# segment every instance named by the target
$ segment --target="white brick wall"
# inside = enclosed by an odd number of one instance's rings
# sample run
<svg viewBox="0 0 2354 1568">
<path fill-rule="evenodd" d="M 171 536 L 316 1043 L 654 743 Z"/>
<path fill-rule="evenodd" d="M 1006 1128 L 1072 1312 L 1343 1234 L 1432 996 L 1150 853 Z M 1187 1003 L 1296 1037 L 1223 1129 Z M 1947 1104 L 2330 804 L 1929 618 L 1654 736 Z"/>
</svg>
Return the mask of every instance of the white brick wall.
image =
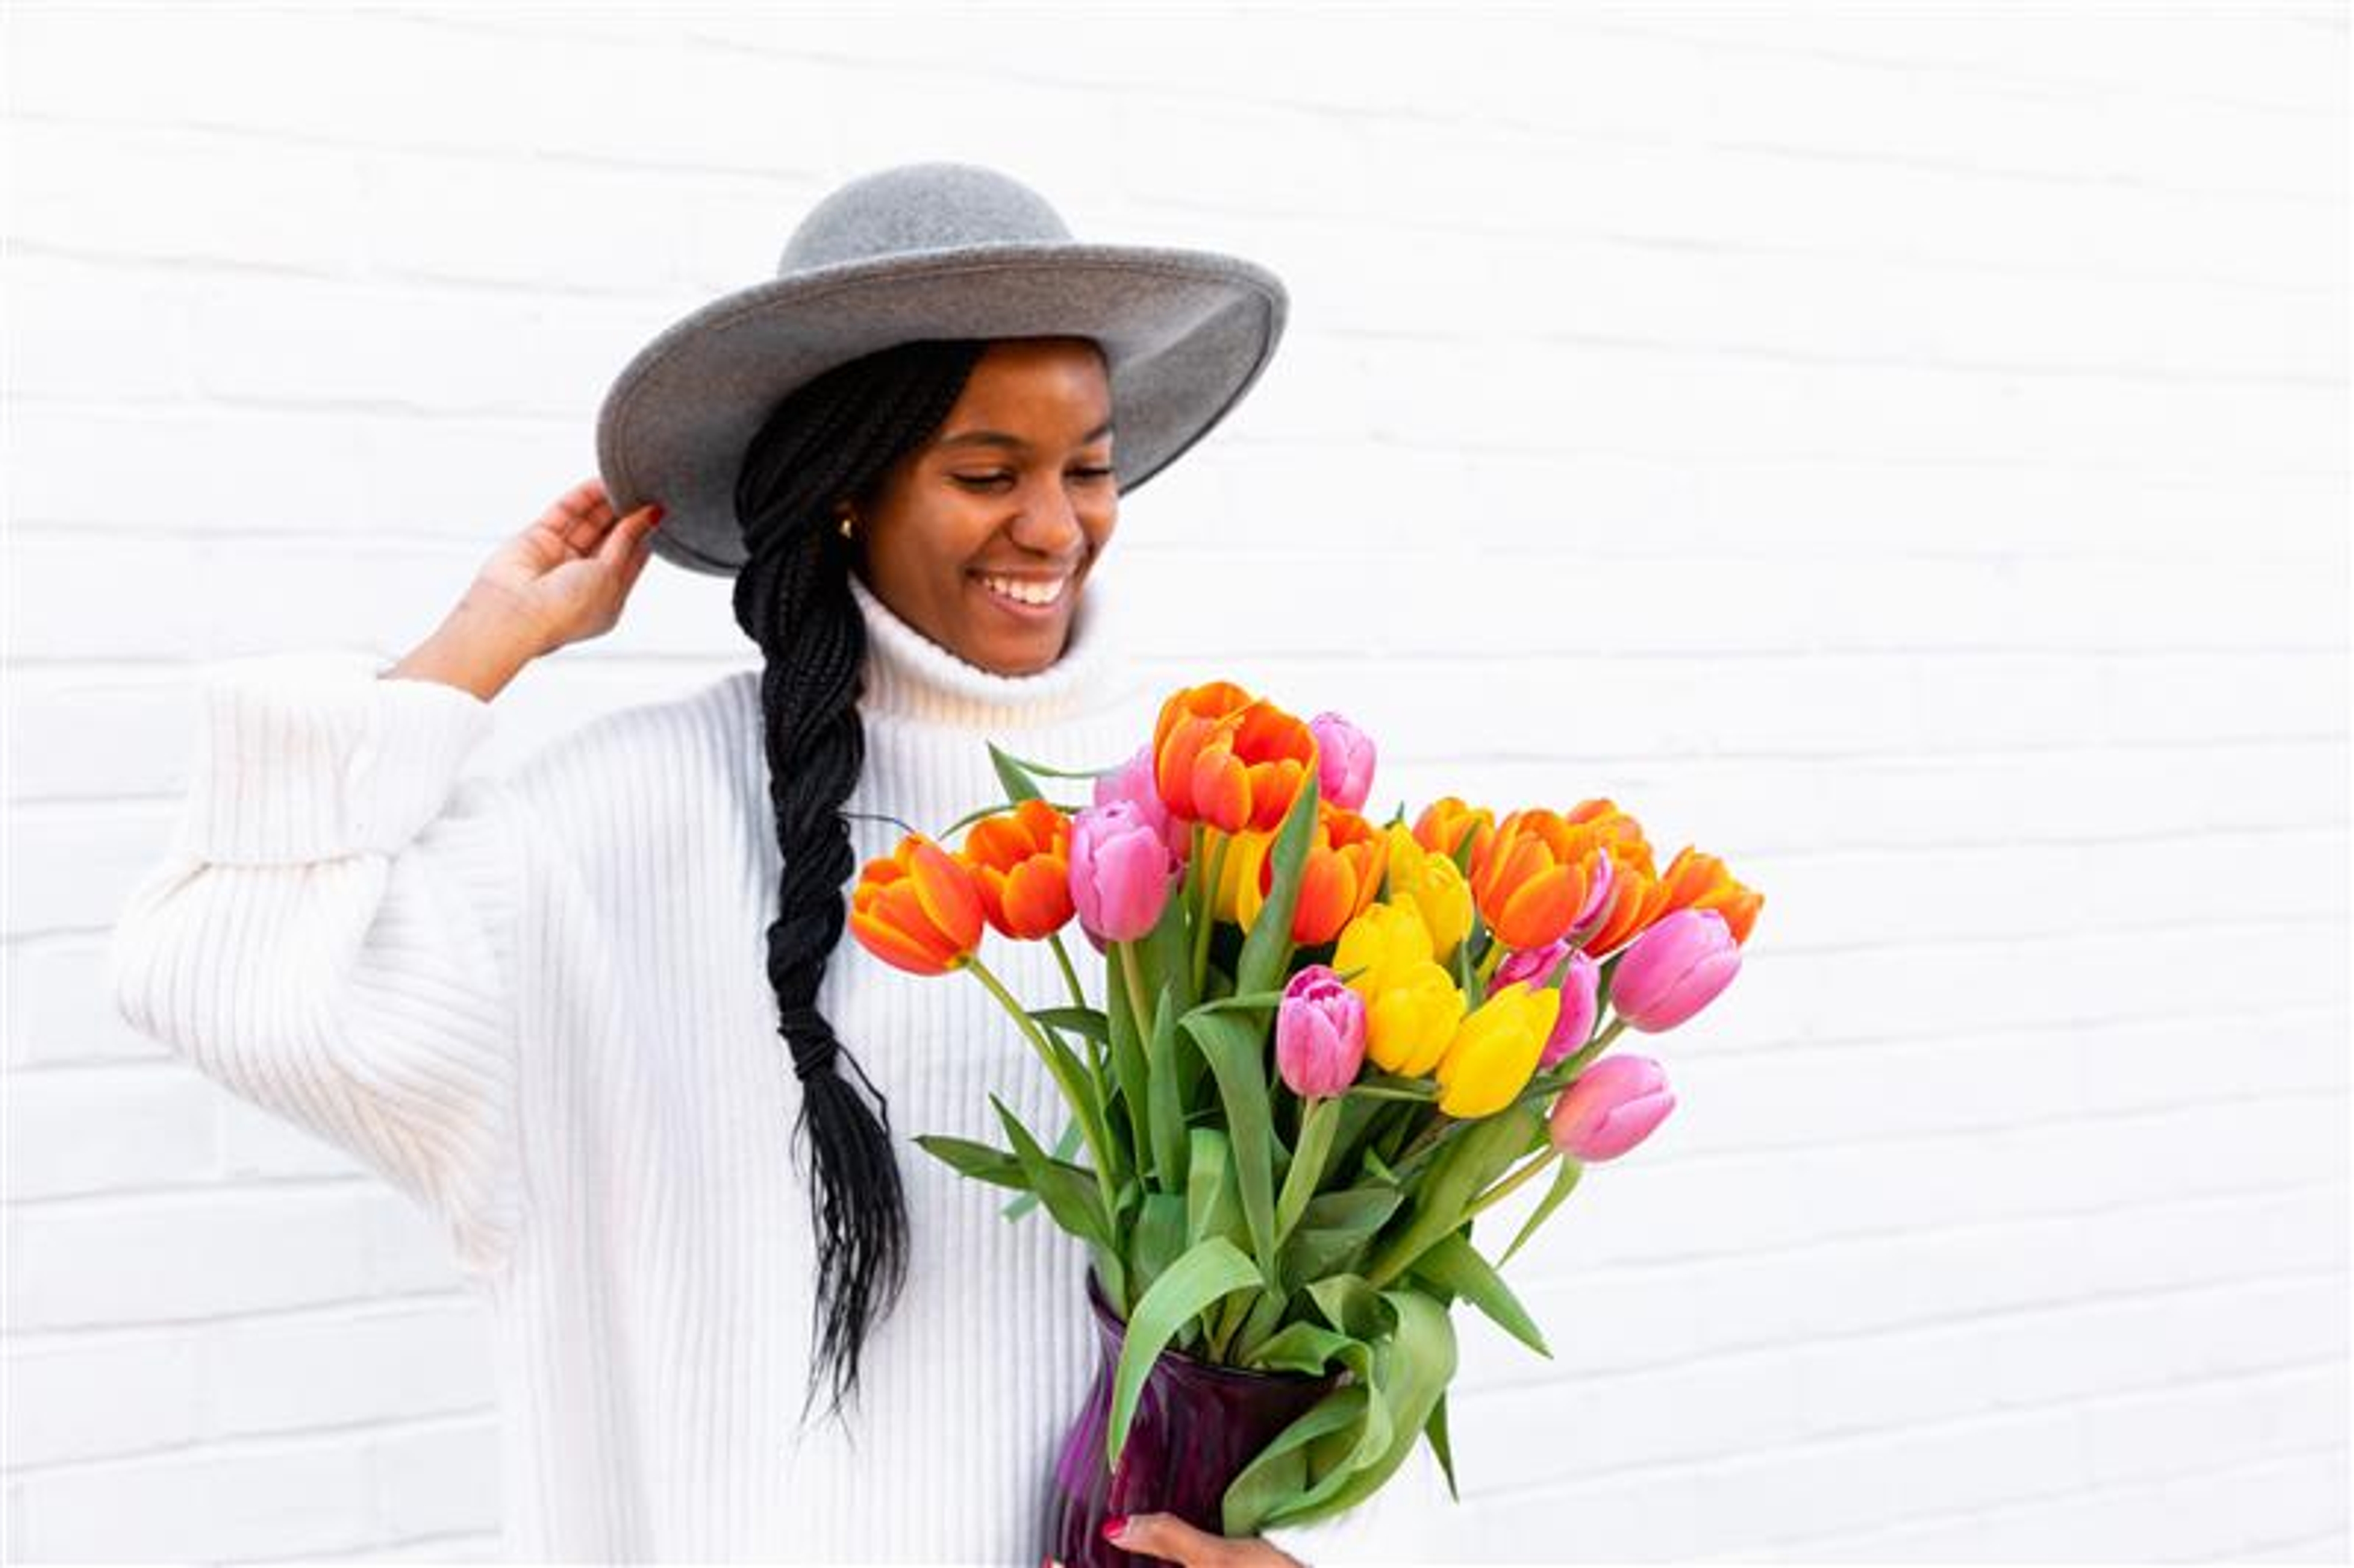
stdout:
<svg viewBox="0 0 2354 1568">
<path fill-rule="evenodd" d="M 2344 1559 L 2348 1551 L 2348 24 L 2339 5 L 1874 6 L 883 16 L 802 7 L 10 7 L 5 23 L 9 393 L 5 1545 L 10 1558 L 480 1557 L 496 1549 L 495 1420 L 478 1320 L 422 1221 L 346 1159 L 219 1093 L 111 1017 L 100 983 L 102 934 L 186 786 L 192 666 L 224 653 L 349 640 L 397 653 L 429 630 L 493 543 L 592 468 L 593 416 L 611 376 L 646 337 L 709 296 L 764 276 L 797 215 L 841 178 L 907 157 L 994 161 L 1040 187 L 1084 236 L 1239 249 L 1291 282 L 1291 333 L 1269 377 L 1221 432 L 1126 508 L 1119 544 L 1157 672 L 1185 680 L 1199 589 L 1240 607 L 1228 673 L 1298 705 L 1350 710 L 1384 743 L 1380 799 L 1620 800 L 1667 853 L 1697 841 L 1769 894 L 1740 986 L 1659 1049 L 1683 1103 L 1640 1155 L 1600 1171 L 1514 1271 L 1559 1350 L 1547 1365 L 1471 1319 L 1456 1424 L 1466 1559 Z M 602 708 L 693 683 L 745 656 L 718 583 L 652 569 L 617 632 L 530 671 L 501 699 L 493 768 Z"/>
</svg>

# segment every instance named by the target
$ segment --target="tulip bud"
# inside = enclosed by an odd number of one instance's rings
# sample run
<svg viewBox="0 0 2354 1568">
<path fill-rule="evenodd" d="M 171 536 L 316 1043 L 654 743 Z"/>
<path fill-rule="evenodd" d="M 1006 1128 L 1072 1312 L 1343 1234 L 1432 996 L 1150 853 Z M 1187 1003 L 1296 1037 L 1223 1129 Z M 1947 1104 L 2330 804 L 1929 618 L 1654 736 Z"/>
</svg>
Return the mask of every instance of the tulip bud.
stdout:
<svg viewBox="0 0 2354 1568">
<path fill-rule="evenodd" d="M 1310 719 L 1309 727 L 1319 747 L 1319 788 L 1322 800 L 1353 811 L 1362 808 L 1370 791 L 1375 763 L 1375 748 L 1372 739 L 1341 715 L 1327 711 Z"/>
<path fill-rule="evenodd" d="M 1300 1097 L 1341 1095 L 1354 1081 L 1366 1051 L 1366 1017 L 1363 1001 L 1326 965 L 1310 965 L 1297 972 L 1285 986 L 1276 1018 L 1275 1042 L 1278 1068 L 1284 1082 Z"/>
<path fill-rule="evenodd" d="M 1350 984 L 1352 989 L 1372 999 L 1367 1004 L 1367 1052 L 1380 1068 L 1391 1074 L 1416 1077 L 1430 1072 L 1446 1052 L 1464 1017 L 1467 1001 L 1448 972 L 1436 962 L 1426 959 L 1373 971 Z M 1363 989 L 1367 978 L 1379 982 L 1371 991 Z"/>
<path fill-rule="evenodd" d="M 1610 1160 L 1628 1151 L 1647 1137 L 1676 1105 L 1660 1065 L 1651 1058 L 1625 1054 L 1606 1056 L 1586 1067 L 1559 1096 L 1548 1118 L 1548 1135 L 1553 1146 L 1571 1157 L 1587 1162 Z"/>
<path fill-rule="evenodd" d="M 1436 1067 L 1436 1076 L 1442 1088 L 1437 1107 L 1449 1116 L 1467 1118 L 1489 1116 L 1511 1104 L 1527 1085 L 1555 1022 L 1561 1000 L 1559 992 L 1522 983 L 1502 988 L 1463 1019 Z"/>
<path fill-rule="evenodd" d="M 1720 993 L 1738 973 L 1742 952 L 1723 916 L 1714 909 L 1686 908 L 1674 911 L 1642 931 L 1617 959 L 1610 989 L 1610 1003 L 1631 1028 L 1647 1033 L 1663 1032 L 1682 1023 Z"/>
<path fill-rule="evenodd" d="M 1083 809 L 1073 821 L 1069 851 L 1070 886 L 1075 910 L 1085 931 L 1106 941 L 1129 941 L 1140 938 L 1156 927 L 1182 868 L 1164 838 L 1132 801 L 1116 799 L 1105 804 Z"/>
</svg>

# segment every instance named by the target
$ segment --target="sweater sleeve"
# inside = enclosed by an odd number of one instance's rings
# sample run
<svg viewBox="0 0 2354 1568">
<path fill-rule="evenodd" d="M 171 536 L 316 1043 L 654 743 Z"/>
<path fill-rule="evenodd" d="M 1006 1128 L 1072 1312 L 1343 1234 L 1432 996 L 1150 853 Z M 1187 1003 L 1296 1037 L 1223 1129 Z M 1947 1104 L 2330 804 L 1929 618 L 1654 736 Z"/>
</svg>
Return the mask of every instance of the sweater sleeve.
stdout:
<svg viewBox="0 0 2354 1568">
<path fill-rule="evenodd" d="M 122 1018 L 232 1091 L 350 1153 L 405 1192 L 445 1229 L 462 1271 L 486 1273 L 505 1257 L 516 1227 L 515 937 L 525 863 L 511 798 L 499 779 L 461 780 L 460 767 L 493 726 L 489 704 L 440 682 L 380 677 L 375 656 L 335 651 L 224 661 L 206 673 L 193 779 L 166 856 L 135 885 L 110 936 L 108 964 L 114 1004 Z"/>
</svg>

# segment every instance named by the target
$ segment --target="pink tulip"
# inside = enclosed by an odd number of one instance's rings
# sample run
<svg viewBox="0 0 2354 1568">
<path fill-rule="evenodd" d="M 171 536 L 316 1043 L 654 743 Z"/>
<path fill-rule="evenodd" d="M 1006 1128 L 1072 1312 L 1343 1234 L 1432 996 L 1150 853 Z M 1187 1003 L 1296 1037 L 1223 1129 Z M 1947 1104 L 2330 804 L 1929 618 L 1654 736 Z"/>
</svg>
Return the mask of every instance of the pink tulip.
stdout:
<svg viewBox="0 0 2354 1568">
<path fill-rule="evenodd" d="M 1191 858 L 1192 824 L 1170 813 L 1154 780 L 1154 748 L 1148 741 L 1116 771 L 1097 777 L 1093 789 L 1094 804 L 1100 806 L 1119 799 L 1131 802 L 1163 838 L 1182 866 Z"/>
<path fill-rule="evenodd" d="M 1572 950 L 1572 946 L 1566 939 L 1556 939 L 1541 948 L 1511 950 L 1500 962 L 1490 981 L 1488 994 L 1492 995 L 1507 984 L 1526 981 L 1532 986 L 1550 986 Z"/>
<path fill-rule="evenodd" d="M 1582 1048 L 1592 1035 L 1597 1014 L 1597 997 L 1601 965 L 1583 951 L 1573 951 L 1561 987 L 1562 1000 L 1553 1029 L 1539 1058 L 1538 1071 L 1553 1067 Z"/>
<path fill-rule="evenodd" d="M 1358 992 L 1339 980 L 1336 970 L 1323 965 L 1310 965 L 1297 972 L 1285 986 L 1276 1019 L 1276 1051 L 1278 1071 L 1284 1082 L 1300 1097 L 1341 1095 L 1355 1080 L 1366 1051 L 1366 1006 Z"/>
<path fill-rule="evenodd" d="M 1617 960 L 1610 990 L 1610 1004 L 1635 1030 L 1653 1033 L 1677 1027 L 1699 1011 L 1731 983 L 1741 966 L 1741 950 L 1722 915 L 1714 909 L 1688 907 L 1670 913 L 1639 934 Z"/>
<path fill-rule="evenodd" d="M 1498 965 L 1487 991 L 1491 996 L 1505 985 L 1523 980 L 1533 986 L 1553 986 L 1557 977 L 1562 996 L 1554 1025 L 1540 1055 L 1537 1071 L 1548 1069 L 1579 1050 L 1590 1037 L 1596 1019 L 1600 964 L 1564 938 L 1541 948 L 1511 951 Z"/>
<path fill-rule="evenodd" d="M 1611 892 L 1614 872 L 1611 857 L 1606 851 L 1596 861 L 1596 870 L 1585 904 L 1566 932 L 1564 939 L 1572 946 L 1581 948 L 1607 920 L 1613 909 Z"/>
<path fill-rule="evenodd" d="M 1352 811 L 1362 808 L 1370 792 L 1375 764 L 1375 748 L 1373 740 L 1341 714 L 1327 711 L 1315 715 L 1308 726 L 1319 749 L 1319 789 L 1321 799 Z"/>
<path fill-rule="evenodd" d="M 1076 912 L 1085 932 L 1104 941 L 1128 941 L 1141 938 L 1157 926 L 1182 868 L 1167 842 L 1133 801 L 1119 799 L 1082 810 L 1073 818 L 1069 863 L 1070 884 Z"/>
<path fill-rule="evenodd" d="M 1676 1103 L 1659 1062 L 1638 1055 L 1606 1056 L 1585 1068 L 1561 1094 L 1549 1116 L 1549 1137 L 1553 1146 L 1573 1158 L 1588 1162 L 1612 1160 L 1637 1146 L 1662 1121 Z"/>
</svg>

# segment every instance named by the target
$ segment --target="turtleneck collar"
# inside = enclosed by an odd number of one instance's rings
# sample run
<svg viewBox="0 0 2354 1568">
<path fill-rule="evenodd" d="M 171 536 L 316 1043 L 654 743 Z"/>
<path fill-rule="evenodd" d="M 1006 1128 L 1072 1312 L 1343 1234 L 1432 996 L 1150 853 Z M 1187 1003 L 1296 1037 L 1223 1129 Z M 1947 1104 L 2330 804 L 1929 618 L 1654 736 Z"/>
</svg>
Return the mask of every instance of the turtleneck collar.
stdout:
<svg viewBox="0 0 2354 1568">
<path fill-rule="evenodd" d="M 1116 641 L 1117 606 L 1107 601 L 1105 576 L 1091 571 L 1073 608 L 1065 648 L 1055 662 L 1034 673 L 1008 676 L 974 664 L 944 646 L 892 610 L 854 571 L 848 581 L 865 623 L 867 646 L 862 712 L 985 730 L 1058 722 L 1094 713 L 1119 699 L 1133 675 Z"/>
</svg>

